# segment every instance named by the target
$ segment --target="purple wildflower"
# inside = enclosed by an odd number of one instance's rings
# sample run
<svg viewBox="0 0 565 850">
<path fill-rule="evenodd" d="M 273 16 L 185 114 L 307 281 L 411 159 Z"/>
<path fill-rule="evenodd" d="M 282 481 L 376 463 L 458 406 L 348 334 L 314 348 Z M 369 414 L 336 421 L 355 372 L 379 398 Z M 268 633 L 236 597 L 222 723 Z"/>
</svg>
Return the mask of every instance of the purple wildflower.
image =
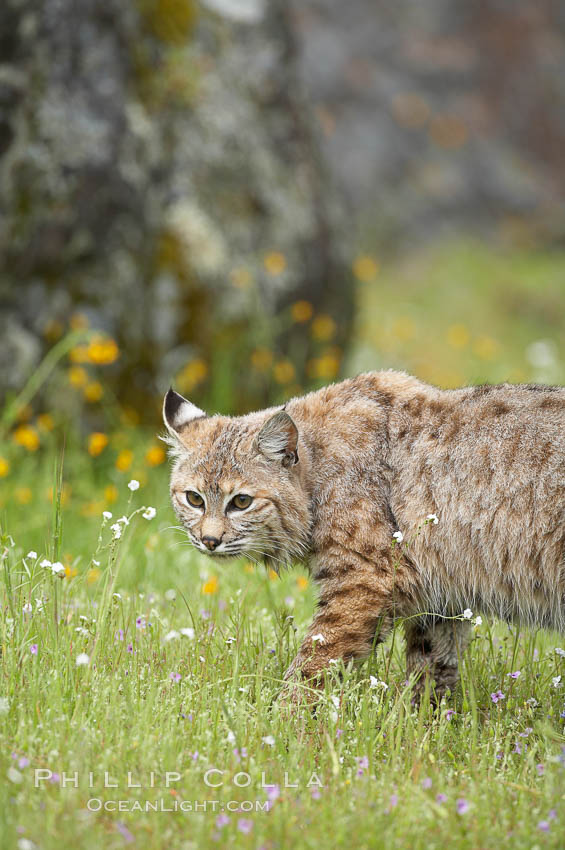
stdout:
<svg viewBox="0 0 565 850">
<path fill-rule="evenodd" d="M 211 612 L 208 610 L 204 610 L 203 608 L 200 612 L 200 617 L 201 615 L 202 619 L 210 619 L 211 616 Z"/>
<path fill-rule="evenodd" d="M 366 756 L 360 757 L 356 757 L 356 761 L 360 769 L 367 769 L 369 765 L 368 756 L 364 755 Z"/>
<path fill-rule="evenodd" d="M 531 727 L 526 727 L 526 728 L 523 732 L 519 733 L 519 737 L 523 737 L 524 738 L 529 736 L 529 735 L 533 730 L 533 728 Z"/>
<path fill-rule="evenodd" d="M 505 695 L 500 689 L 496 692 L 490 694 L 493 703 L 497 703 L 502 700 L 505 699 Z"/>
<path fill-rule="evenodd" d="M 399 799 L 397 794 L 392 794 L 389 801 L 389 805 L 391 809 L 396 807 L 398 804 Z"/>
<path fill-rule="evenodd" d="M 539 776 L 541 776 L 544 774 L 545 770 L 543 763 L 538 763 L 536 766 L 536 770 Z"/>
<path fill-rule="evenodd" d="M 422 781 L 422 788 L 426 790 L 431 788 L 433 783 L 431 777 L 425 777 Z"/>
<path fill-rule="evenodd" d="M 543 820 L 539 822 L 537 826 L 539 830 L 546 832 L 548 832 L 550 828 L 550 824 L 548 820 Z"/>
<path fill-rule="evenodd" d="M 517 671 L 509 673 L 508 676 L 512 679 L 518 679 L 521 674 L 521 672 L 522 671 L 518 670 Z"/>
<path fill-rule="evenodd" d="M 448 709 L 445 714 L 445 718 L 448 720 L 450 720 L 453 715 L 455 714 L 455 710 L 453 709 Z"/>
<path fill-rule="evenodd" d="M 557 819 L 557 813 L 555 809 L 551 809 L 548 814 L 548 818 L 549 820 L 553 820 Z"/>
<path fill-rule="evenodd" d="M 520 743 L 518 742 L 516 742 L 512 752 L 518 754 L 522 754 L 522 748 Z"/>
<path fill-rule="evenodd" d="M 343 734 L 343 730 L 339 728 L 336 731 L 336 739 L 338 739 L 339 740 Z"/>
<path fill-rule="evenodd" d="M 115 640 L 118 641 L 123 641 L 124 639 L 124 633 L 123 629 L 119 629 L 115 634 Z"/>
<path fill-rule="evenodd" d="M 447 795 L 443 793 L 438 793 L 436 796 L 436 802 L 440 804 L 441 804 L 447 801 Z"/>
<path fill-rule="evenodd" d="M 321 798 L 321 794 L 320 790 L 318 786 L 316 786 L 312 788 L 311 795 L 312 799 L 313 799 L 317 800 Z"/>
<path fill-rule="evenodd" d="M 253 827 L 253 822 L 249 819 L 243 818 L 239 818 L 237 825 L 238 830 L 244 834 L 249 834 Z"/>
<path fill-rule="evenodd" d="M 131 654 L 133 654 L 133 647 L 132 643 L 129 643 L 127 646 L 127 652 Z"/>
<path fill-rule="evenodd" d="M 265 786 L 266 795 L 268 799 L 273 802 L 279 798 L 280 794 L 280 786 L 278 784 Z"/>
<path fill-rule="evenodd" d="M 49 779 L 49 781 L 53 784 L 58 784 L 60 781 L 60 776 L 58 773 L 54 772 Z"/>
<path fill-rule="evenodd" d="M 134 838 L 132 834 L 124 823 L 120 821 L 116 821 L 116 827 L 124 839 L 126 843 L 130 843 L 134 841 Z"/>
<path fill-rule="evenodd" d="M 136 628 L 140 629 L 144 629 L 146 626 L 146 622 L 144 616 L 140 616 L 136 618 Z"/>
<path fill-rule="evenodd" d="M 469 802 L 464 798 L 459 798 L 456 802 L 456 810 L 458 814 L 462 815 L 468 812 L 469 808 Z"/>
<path fill-rule="evenodd" d="M 31 644 L 30 649 L 31 654 L 33 655 L 37 655 L 38 653 L 38 644 L 34 643 L 36 644 Z"/>
<path fill-rule="evenodd" d="M 180 681 L 182 677 L 181 676 L 178 672 L 172 672 L 168 675 L 170 679 L 176 682 Z"/>
<path fill-rule="evenodd" d="M 216 819 L 216 825 L 218 828 L 222 828 L 228 824 L 229 822 L 229 817 L 224 813 L 220 813 Z"/>
<path fill-rule="evenodd" d="M 18 767 L 20 768 L 24 768 L 28 766 L 29 766 L 30 762 L 28 758 L 24 756 L 22 756 L 18 761 Z"/>
<path fill-rule="evenodd" d="M 199 752 L 197 750 L 190 754 L 189 752 L 190 757 L 195 761 L 198 760 L 199 756 Z"/>
</svg>

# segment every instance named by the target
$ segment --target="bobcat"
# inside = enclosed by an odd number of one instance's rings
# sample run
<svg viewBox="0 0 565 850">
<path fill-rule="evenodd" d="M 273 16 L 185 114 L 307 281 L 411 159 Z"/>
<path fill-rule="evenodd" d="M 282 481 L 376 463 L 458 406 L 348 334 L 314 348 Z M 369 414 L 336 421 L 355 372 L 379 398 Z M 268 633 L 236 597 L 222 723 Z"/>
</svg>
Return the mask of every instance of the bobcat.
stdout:
<svg viewBox="0 0 565 850">
<path fill-rule="evenodd" d="M 565 630 L 565 388 L 535 385 L 484 385 L 444 391 L 399 372 L 385 371 L 363 374 L 287 402 L 284 406 L 234 417 L 208 415 L 171 389 L 164 401 L 164 417 L 174 458 L 171 479 L 172 503 L 195 548 L 220 560 L 246 554 L 278 569 L 296 560 L 307 564 L 320 591 L 314 620 L 285 678 L 304 677 L 318 684 L 332 659 L 361 659 L 387 634 L 396 618 L 404 618 L 408 670 L 422 686 L 426 673 L 435 683 L 436 696 L 454 687 L 458 678 L 458 658 L 470 638 L 470 621 L 451 619 L 467 608 L 528 625 Z"/>
</svg>

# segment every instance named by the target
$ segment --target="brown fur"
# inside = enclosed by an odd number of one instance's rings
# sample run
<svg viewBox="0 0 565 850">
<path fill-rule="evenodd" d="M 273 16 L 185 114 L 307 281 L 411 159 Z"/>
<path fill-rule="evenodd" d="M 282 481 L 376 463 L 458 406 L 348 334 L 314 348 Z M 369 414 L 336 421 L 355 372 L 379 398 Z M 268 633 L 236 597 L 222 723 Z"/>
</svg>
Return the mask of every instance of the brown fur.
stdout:
<svg viewBox="0 0 565 850">
<path fill-rule="evenodd" d="M 275 568 L 299 559 L 307 563 L 320 589 L 316 615 L 286 676 L 318 677 L 333 659 L 358 659 L 367 655 L 376 641 L 383 640 L 396 618 L 405 618 L 408 672 L 432 674 L 439 692 L 456 685 L 458 660 L 469 638 L 469 623 L 442 618 L 458 615 L 466 608 L 525 624 L 565 630 L 565 389 L 530 385 L 483 386 L 443 391 L 404 374 L 390 371 L 364 374 L 288 402 L 285 406 L 240 417 L 207 416 L 175 394 L 168 394 L 165 413 L 175 456 L 171 480 L 172 501 L 194 544 L 204 551 L 200 538 L 210 533 L 222 541 L 217 556 L 245 554 L 262 559 Z M 254 496 L 252 505 L 241 513 L 225 509 L 227 495 L 238 492 Z M 187 508 L 182 495 L 191 488 L 207 498 L 205 511 Z M 392 533 L 401 530 L 405 540 L 397 546 Z M 440 523 L 425 522 L 427 515 L 436 514 Z M 181 403 L 185 415 L 173 415 Z"/>
</svg>

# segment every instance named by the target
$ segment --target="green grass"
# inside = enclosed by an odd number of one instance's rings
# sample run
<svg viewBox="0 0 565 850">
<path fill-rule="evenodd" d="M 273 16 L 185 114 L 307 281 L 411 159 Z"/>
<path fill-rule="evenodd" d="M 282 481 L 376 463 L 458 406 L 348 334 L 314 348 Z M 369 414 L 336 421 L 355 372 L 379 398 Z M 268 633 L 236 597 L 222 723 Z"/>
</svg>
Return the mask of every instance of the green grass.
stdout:
<svg viewBox="0 0 565 850">
<path fill-rule="evenodd" d="M 291 721 L 281 715 L 276 699 L 282 677 L 315 605 L 313 589 L 302 570 L 287 572 L 279 580 L 241 561 L 222 568 L 189 549 L 167 503 L 166 468 L 152 470 L 145 485 L 132 495 L 125 476 L 107 468 L 107 477 L 121 482 L 113 519 L 102 527 L 99 516 L 83 517 L 79 505 L 107 484 L 78 446 L 70 448 L 65 464 L 79 478 L 60 514 L 41 496 L 53 480 L 54 452 L 28 457 L 3 482 L 0 834 L 3 848 L 319 847 L 387 848 L 562 848 L 565 828 L 564 690 L 552 677 L 564 675 L 565 660 L 555 652 L 559 637 L 484 624 L 477 629 L 462 667 L 462 686 L 437 712 L 424 700 L 418 709 L 411 703 L 411 684 L 406 684 L 400 629 L 374 657 L 330 683 L 315 716 L 308 711 Z M 144 505 L 156 505 L 157 517 L 147 521 L 137 512 L 118 541 L 109 526 Z M 35 481 L 37 493 L 30 507 L 14 506 L 9 493 Z M 66 557 L 71 576 L 56 576 L 39 563 Z M 70 781 L 40 780 L 35 788 L 35 770 L 50 771 Z M 265 784 L 279 785 L 277 798 L 268 812 Z M 500 688 L 507 696 L 495 705 L 490 694 Z M 372 674 L 389 687 L 370 687 Z M 80 653 L 89 655 L 89 665 L 77 666 Z M 146 801 L 166 811 L 144 811 Z M 459 813 L 457 800 L 465 800 L 469 810 Z"/>
<path fill-rule="evenodd" d="M 135 427 L 105 392 L 102 406 L 85 415 L 80 389 L 69 389 L 62 357 L 74 340 L 63 340 L 0 418 L 5 427 L 14 425 L 22 405 L 43 398 L 56 428 L 37 417 L 40 448 L 34 451 L 7 437 L 0 450 L 0 603 L 2 607 L 0 689 L 0 847 L 30 850 L 110 848 L 290 847 L 421 848 L 562 848 L 565 844 L 565 658 L 554 651 L 565 638 L 486 622 L 475 630 L 456 693 L 434 711 L 425 697 L 417 709 L 404 673 L 402 628 L 364 664 L 330 680 L 315 716 L 308 710 L 289 722 L 276 703 L 281 679 L 314 610 L 314 589 L 302 569 L 276 577 L 241 561 L 222 568 L 191 550 L 168 504 L 166 464 L 149 467 L 144 457 L 156 438 Z M 529 251 L 508 255 L 460 242 L 381 269 L 375 279 L 359 286 L 358 328 L 348 370 L 397 367 L 444 386 L 475 381 L 565 381 L 565 359 L 562 347 L 564 255 Z M 87 454 L 88 435 L 65 425 L 66 418 L 107 432 L 108 444 L 98 457 Z M 112 523 L 137 511 L 119 540 L 113 540 Z M 59 481 L 61 426 L 67 427 L 64 473 Z M 64 578 L 39 565 L 44 558 L 65 565 Z M 217 407 L 229 406 L 220 381 L 230 378 L 225 370 L 219 375 Z M 59 781 L 34 781 L 37 770 L 59 774 Z M 265 784 L 279 786 L 270 812 Z M 138 508 L 156 506 L 157 517 L 146 521 Z M 131 477 L 143 484 L 133 495 L 126 485 Z M 495 704 L 490 695 L 501 689 L 506 697 Z M 76 665 L 80 654 L 89 656 L 88 665 Z M 105 508 L 114 518 L 100 526 Z M 147 802 L 166 811 L 144 811 Z"/>
</svg>

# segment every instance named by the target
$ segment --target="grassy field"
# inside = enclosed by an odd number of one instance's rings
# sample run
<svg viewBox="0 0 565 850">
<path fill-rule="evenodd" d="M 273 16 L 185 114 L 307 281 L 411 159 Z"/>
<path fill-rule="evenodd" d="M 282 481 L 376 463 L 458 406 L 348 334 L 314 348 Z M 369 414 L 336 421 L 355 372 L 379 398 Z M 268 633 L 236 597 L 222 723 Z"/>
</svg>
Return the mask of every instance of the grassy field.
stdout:
<svg viewBox="0 0 565 850">
<path fill-rule="evenodd" d="M 280 713 L 277 700 L 281 679 L 312 613 L 316 593 L 302 568 L 277 576 L 242 560 L 223 568 L 192 551 L 168 504 L 166 460 L 155 436 L 112 414 L 107 430 L 80 435 L 68 428 L 63 469 L 55 409 L 12 425 L 0 451 L 0 586 L 2 663 L 0 685 L 0 847 L 5 848 L 190 848 L 219 846 L 279 848 L 357 847 L 392 848 L 562 848 L 565 844 L 565 637 L 544 632 L 534 633 L 486 621 L 475 625 L 473 642 L 463 662 L 461 687 L 435 711 L 426 698 L 416 708 L 404 670 L 402 627 L 361 667 L 337 671 L 313 717 L 309 711 L 290 721 Z M 425 379 L 448 362 L 453 381 L 505 377 L 512 367 L 530 381 L 543 367 L 549 379 L 560 380 L 559 352 L 550 323 L 526 309 L 521 318 L 494 311 L 495 298 L 481 281 L 485 258 L 475 257 L 473 278 L 456 249 L 447 257 L 426 259 L 424 266 L 433 287 L 409 289 L 409 267 L 379 273 L 366 257 L 358 277 L 367 279 L 360 297 L 359 341 L 352 362 L 372 355 L 379 365 L 429 364 Z M 533 267 L 522 264 L 512 270 L 516 303 L 535 301 L 527 286 Z M 550 304 L 556 260 L 548 259 L 542 303 Z M 450 290 L 449 257 L 467 286 Z"/>
</svg>

